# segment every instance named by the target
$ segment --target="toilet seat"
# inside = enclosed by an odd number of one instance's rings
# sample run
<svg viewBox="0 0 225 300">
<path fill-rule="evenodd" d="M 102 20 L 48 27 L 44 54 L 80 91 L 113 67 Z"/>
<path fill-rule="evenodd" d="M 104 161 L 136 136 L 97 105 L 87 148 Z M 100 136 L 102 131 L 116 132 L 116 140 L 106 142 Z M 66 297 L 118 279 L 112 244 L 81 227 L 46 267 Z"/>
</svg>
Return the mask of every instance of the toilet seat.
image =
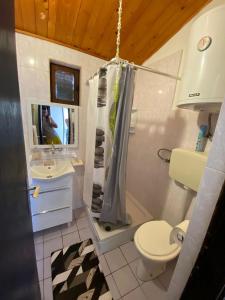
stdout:
<svg viewBox="0 0 225 300">
<path fill-rule="evenodd" d="M 146 258 L 161 261 L 167 261 L 174 258 L 179 254 L 180 250 L 180 246 L 174 243 L 170 245 L 170 235 L 172 228 L 167 222 L 163 221 L 151 221 L 146 223 L 139 227 L 135 234 L 134 238 L 136 246 L 142 255 L 144 255 Z"/>
</svg>

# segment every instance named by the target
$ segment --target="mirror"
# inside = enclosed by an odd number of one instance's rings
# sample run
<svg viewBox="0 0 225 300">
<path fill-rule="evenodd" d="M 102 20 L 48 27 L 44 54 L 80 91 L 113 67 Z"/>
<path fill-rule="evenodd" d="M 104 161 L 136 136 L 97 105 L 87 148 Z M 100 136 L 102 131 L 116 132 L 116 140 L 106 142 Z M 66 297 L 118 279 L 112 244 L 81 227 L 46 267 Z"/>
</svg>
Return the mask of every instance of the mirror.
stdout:
<svg viewBox="0 0 225 300">
<path fill-rule="evenodd" d="M 61 145 L 65 145 L 78 146 L 78 107 L 72 106 L 74 107 L 63 106 L 59 105 L 31 104 L 32 128 L 32 137 L 33 145 Z"/>
</svg>

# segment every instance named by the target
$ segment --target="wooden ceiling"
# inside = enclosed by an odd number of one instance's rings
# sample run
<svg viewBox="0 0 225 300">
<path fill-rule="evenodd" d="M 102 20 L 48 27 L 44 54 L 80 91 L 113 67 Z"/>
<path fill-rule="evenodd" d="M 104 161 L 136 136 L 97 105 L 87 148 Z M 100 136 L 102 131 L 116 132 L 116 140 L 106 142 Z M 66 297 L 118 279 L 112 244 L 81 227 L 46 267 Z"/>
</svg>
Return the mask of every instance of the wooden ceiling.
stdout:
<svg viewBox="0 0 225 300">
<path fill-rule="evenodd" d="M 115 50 L 118 0 L 15 0 L 15 10 L 16 30 L 28 34 L 47 39 L 98 57 L 108 60 L 115 56 Z M 211 0 L 123 0 L 123 6 L 122 25 L 120 57 L 136 63 L 141 64 L 155 52 L 187 22 L 205 5 Z"/>
</svg>

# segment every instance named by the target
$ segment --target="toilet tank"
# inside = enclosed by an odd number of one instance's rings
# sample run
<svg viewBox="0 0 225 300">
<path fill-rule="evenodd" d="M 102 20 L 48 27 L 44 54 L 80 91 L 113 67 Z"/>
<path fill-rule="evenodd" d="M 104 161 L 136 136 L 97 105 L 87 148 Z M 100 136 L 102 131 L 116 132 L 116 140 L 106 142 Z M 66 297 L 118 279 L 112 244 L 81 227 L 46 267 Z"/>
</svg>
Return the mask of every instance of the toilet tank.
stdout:
<svg viewBox="0 0 225 300">
<path fill-rule="evenodd" d="M 184 64 L 184 69 L 181 81 L 181 87 L 177 106 L 181 108 L 187 108 L 195 110 L 199 110 L 213 112 L 218 112 L 225 95 L 225 36 L 224 32 L 225 24 L 225 5 L 222 5 L 208 11 L 195 20 L 191 29 L 187 52 Z"/>
<path fill-rule="evenodd" d="M 186 187 L 192 190 L 197 192 L 200 184 L 201 178 L 203 174 L 206 165 L 207 159 L 207 153 L 203 152 L 198 152 L 186 149 L 178 148 L 172 150 L 171 159 L 170 157 L 169 175 L 172 179 L 182 184 Z"/>
</svg>

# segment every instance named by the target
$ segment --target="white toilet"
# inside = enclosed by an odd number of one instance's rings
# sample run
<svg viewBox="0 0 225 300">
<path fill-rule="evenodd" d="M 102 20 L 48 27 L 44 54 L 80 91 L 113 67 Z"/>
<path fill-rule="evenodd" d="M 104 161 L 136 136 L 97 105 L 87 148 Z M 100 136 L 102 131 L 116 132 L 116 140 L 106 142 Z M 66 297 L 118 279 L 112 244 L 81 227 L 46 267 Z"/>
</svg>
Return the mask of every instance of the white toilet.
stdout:
<svg viewBox="0 0 225 300">
<path fill-rule="evenodd" d="M 144 281 L 152 280 L 165 271 L 167 262 L 175 258 L 179 255 L 184 237 L 184 235 L 187 229 L 189 221 L 185 222 L 185 229 L 180 231 L 184 234 L 180 236 L 179 228 L 174 228 L 165 221 L 161 220 L 159 221 L 150 221 L 140 226 L 136 232 L 134 238 L 134 243 L 142 258 L 137 267 L 137 274 L 140 279 Z M 186 187 L 194 191 L 197 191 L 206 162 L 207 158 L 204 154 L 188 150 L 180 149 L 173 149 L 171 157 L 169 171 L 169 176 L 173 179 L 181 183 Z M 190 206 L 185 219 L 189 220 L 194 201 L 192 199 L 192 203 Z M 171 233 L 175 234 L 171 242 Z M 182 227 L 184 222 L 177 225 Z"/>
<path fill-rule="evenodd" d="M 137 274 L 139 278 L 143 281 L 147 281 L 151 280 L 155 278 L 165 271 L 167 262 L 175 258 L 180 252 L 181 248 L 182 247 L 175 243 L 170 243 L 170 235 L 173 229 L 166 221 L 151 221 L 146 223 L 139 227 L 135 234 L 134 239 L 134 243 L 142 258 L 139 263 L 137 267 Z"/>
</svg>

